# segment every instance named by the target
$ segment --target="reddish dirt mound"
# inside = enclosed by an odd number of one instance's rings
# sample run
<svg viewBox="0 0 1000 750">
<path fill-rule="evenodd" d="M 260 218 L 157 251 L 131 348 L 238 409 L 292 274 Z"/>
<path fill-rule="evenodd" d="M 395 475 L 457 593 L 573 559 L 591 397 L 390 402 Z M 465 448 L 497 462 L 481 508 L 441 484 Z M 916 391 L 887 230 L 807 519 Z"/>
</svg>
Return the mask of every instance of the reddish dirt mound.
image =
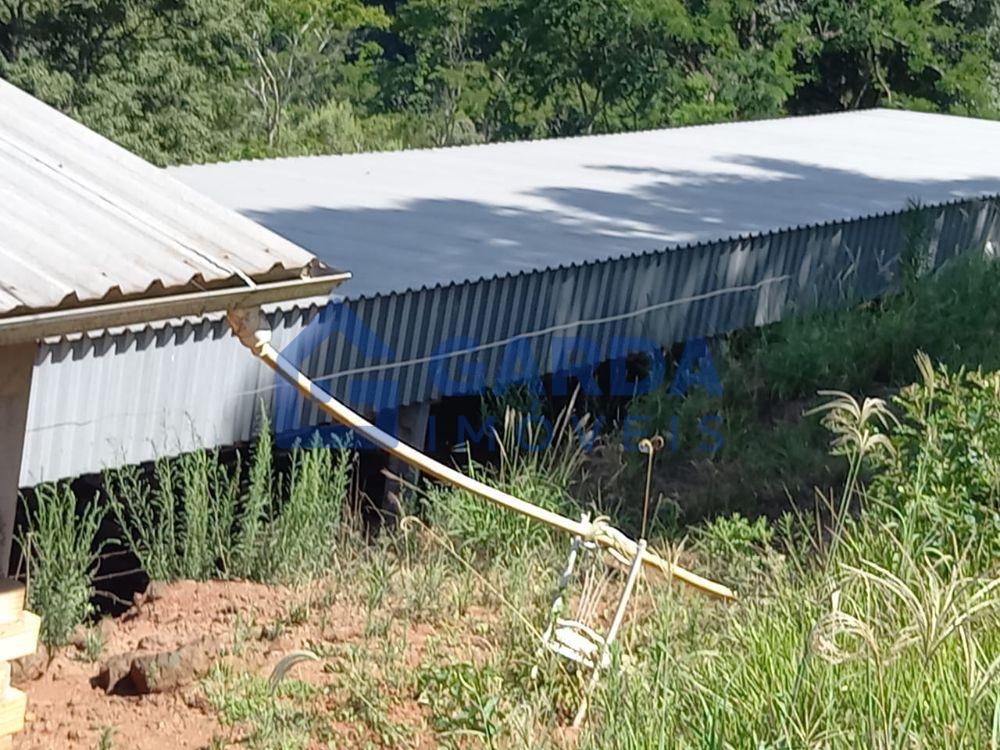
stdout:
<svg viewBox="0 0 1000 750">
<path fill-rule="evenodd" d="M 205 704 L 196 685 L 167 693 L 147 695 L 108 695 L 100 688 L 91 685 L 103 662 L 116 655 L 137 651 L 167 652 L 205 637 L 214 637 L 224 644 L 232 644 L 237 623 L 264 626 L 281 618 L 295 594 L 284 589 L 243 582 L 184 582 L 156 587 L 126 615 L 103 628 L 106 638 L 98 661 L 90 662 L 82 650 L 70 646 L 52 655 L 43 674 L 35 679 L 13 679 L 16 685 L 27 692 L 29 699 L 26 727 L 14 745 L 19 748 L 88 748 L 97 748 L 106 728 L 113 727 L 112 747 L 142 750 L 206 747 L 220 729 L 212 711 Z M 246 657 L 250 662 L 267 660 L 266 644 L 250 650 Z M 289 632 L 282 637 L 282 647 L 296 648 L 297 633 Z"/>
</svg>

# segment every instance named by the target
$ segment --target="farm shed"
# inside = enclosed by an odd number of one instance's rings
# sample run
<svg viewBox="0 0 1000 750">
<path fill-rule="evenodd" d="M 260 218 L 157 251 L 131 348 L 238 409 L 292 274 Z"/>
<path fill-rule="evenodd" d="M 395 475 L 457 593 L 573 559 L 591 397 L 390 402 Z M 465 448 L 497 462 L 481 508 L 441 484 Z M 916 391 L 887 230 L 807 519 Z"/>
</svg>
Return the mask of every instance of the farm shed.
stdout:
<svg viewBox="0 0 1000 750">
<path fill-rule="evenodd" d="M 636 340 L 660 345 L 776 320 L 789 311 L 879 294 L 898 281 L 899 253 L 920 232 L 936 262 L 994 239 L 998 228 L 995 195 L 1000 189 L 1000 123 L 941 115 L 874 110 L 818 116 L 563 139 L 389 153 L 294 158 L 182 167 L 171 171 L 182 181 L 314 252 L 326 262 L 344 262 L 353 272 L 344 304 L 313 322 L 285 353 L 340 399 L 369 410 L 421 403 L 496 383 L 514 347 L 546 373 L 621 356 Z M 278 398 L 277 426 L 285 430 L 317 423 L 315 408 L 290 396 Z M 931 207 L 919 216 L 905 212 L 913 201 Z"/>
<path fill-rule="evenodd" d="M 583 354 L 591 361 L 618 356 L 631 338 L 669 343 L 770 321 L 795 310 L 879 293 L 896 283 L 899 255 L 913 232 L 912 198 L 929 206 L 919 222 L 937 260 L 996 240 L 998 216 L 993 196 L 1000 188 L 1000 124 L 935 115 L 876 111 L 618 135 L 420 151 L 242 162 L 170 169 L 168 174 L 355 275 L 332 306 L 310 301 L 278 305 L 270 312 L 275 344 L 337 397 L 366 412 L 396 404 L 415 407 L 464 389 L 460 378 L 435 378 L 435 370 L 479 368 L 490 386 L 511 343 L 524 344 L 547 370 L 561 357 L 567 336 L 588 337 L 595 345 Z M 27 485 L 202 446 L 234 444 L 251 438 L 261 400 L 276 413 L 276 425 L 285 431 L 321 422 L 319 413 L 276 387 L 273 375 L 247 357 L 220 315 L 146 324 L 45 339 L 36 354 L 20 483 Z"/>
<path fill-rule="evenodd" d="M 99 453 L 103 462 L 114 462 L 114 453 L 95 451 L 82 434 L 67 428 L 83 414 L 97 414 L 141 439 L 155 439 L 157 425 L 146 417 L 162 399 L 203 385 L 188 379 L 181 363 L 158 359 L 148 363 L 158 371 L 119 370 L 118 379 L 84 380 L 88 359 L 68 357 L 62 380 L 54 386 L 44 377 L 46 352 L 65 337 L 113 327 L 116 345 L 93 352 L 92 357 L 127 357 L 123 350 L 144 350 L 134 333 L 167 318 L 160 326 L 185 327 L 185 321 L 237 306 L 253 306 L 327 293 L 349 275 L 335 272 L 287 240 L 194 192 L 173 178 L 0 79 L 0 356 L 0 564 L 7 568 L 18 485 L 24 485 L 22 454 L 43 443 L 50 455 Z M 213 376 L 231 388 L 241 388 L 245 372 L 219 368 Z M 43 464 L 32 469 L 38 480 L 65 476 Z M 39 411 L 53 420 L 48 431 L 33 430 Z"/>
</svg>

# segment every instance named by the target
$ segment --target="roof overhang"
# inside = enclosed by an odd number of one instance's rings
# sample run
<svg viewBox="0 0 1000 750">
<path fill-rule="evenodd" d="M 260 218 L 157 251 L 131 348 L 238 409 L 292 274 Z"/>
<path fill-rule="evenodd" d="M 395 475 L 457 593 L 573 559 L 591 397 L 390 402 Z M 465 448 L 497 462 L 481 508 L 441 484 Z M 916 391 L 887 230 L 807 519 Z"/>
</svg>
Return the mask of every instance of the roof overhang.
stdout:
<svg viewBox="0 0 1000 750">
<path fill-rule="evenodd" d="M 284 281 L 101 304 L 0 318 L 0 345 L 22 343 L 49 337 L 190 316 L 199 316 L 233 309 L 258 307 L 262 305 L 306 298 L 327 296 L 341 283 L 352 277 L 347 271 L 324 275 Z"/>
</svg>

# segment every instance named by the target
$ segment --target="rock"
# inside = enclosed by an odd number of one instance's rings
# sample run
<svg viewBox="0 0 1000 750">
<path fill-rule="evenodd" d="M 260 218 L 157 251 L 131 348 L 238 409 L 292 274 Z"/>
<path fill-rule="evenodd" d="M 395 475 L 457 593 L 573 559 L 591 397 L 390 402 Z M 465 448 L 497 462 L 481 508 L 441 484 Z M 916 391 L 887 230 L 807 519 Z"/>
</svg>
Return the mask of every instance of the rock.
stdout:
<svg viewBox="0 0 1000 750">
<path fill-rule="evenodd" d="M 129 678 L 134 653 L 120 654 L 110 658 L 103 663 L 98 674 L 92 681 L 92 685 L 104 689 L 106 693 L 125 692 L 130 687 Z"/>
<path fill-rule="evenodd" d="M 208 672 L 214 662 L 224 649 L 219 639 L 211 636 L 207 636 L 182 646 L 177 650 L 134 656 L 130 666 L 130 679 L 137 693 L 143 694 L 170 691 L 190 684 Z"/>
<path fill-rule="evenodd" d="M 50 660 L 47 648 L 43 645 L 39 644 L 38 650 L 34 653 L 11 662 L 11 681 L 19 684 L 40 678 L 47 670 Z"/>
<path fill-rule="evenodd" d="M 150 581 L 145 591 L 140 593 L 136 592 L 133 596 L 133 610 L 137 611 L 142 605 L 163 599 L 166 595 L 168 588 L 168 583 L 161 581 Z"/>
<path fill-rule="evenodd" d="M 152 602 L 163 599 L 166 595 L 169 585 L 168 583 L 161 581 L 151 581 L 148 585 L 144 595 L 144 600 L 147 602 Z"/>
<path fill-rule="evenodd" d="M 88 631 L 89 630 L 83 623 L 75 627 L 69 637 L 67 643 L 72 646 L 81 651 L 85 650 L 86 646 Z"/>
<path fill-rule="evenodd" d="M 137 650 L 142 651 L 161 651 L 169 649 L 169 641 L 161 634 L 154 634 L 143 637 L 137 644 Z"/>
</svg>

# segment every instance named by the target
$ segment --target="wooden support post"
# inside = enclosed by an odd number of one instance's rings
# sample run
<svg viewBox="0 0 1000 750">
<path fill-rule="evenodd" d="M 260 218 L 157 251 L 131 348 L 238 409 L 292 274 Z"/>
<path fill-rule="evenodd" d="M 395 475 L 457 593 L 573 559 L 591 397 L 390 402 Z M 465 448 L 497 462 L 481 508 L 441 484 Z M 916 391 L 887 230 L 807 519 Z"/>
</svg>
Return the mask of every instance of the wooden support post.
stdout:
<svg viewBox="0 0 1000 750">
<path fill-rule="evenodd" d="M 35 343 L 0 346 L 0 577 L 8 576 L 17 505 L 18 489 L 32 373 L 37 347 Z"/>
<path fill-rule="evenodd" d="M 40 617 L 24 609 L 25 590 L 23 585 L 9 579 L 0 582 L 0 750 L 12 746 L 11 736 L 23 729 L 27 698 L 26 694 L 10 685 L 11 661 L 34 653 L 37 648 L 40 624 Z"/>
</svg>

